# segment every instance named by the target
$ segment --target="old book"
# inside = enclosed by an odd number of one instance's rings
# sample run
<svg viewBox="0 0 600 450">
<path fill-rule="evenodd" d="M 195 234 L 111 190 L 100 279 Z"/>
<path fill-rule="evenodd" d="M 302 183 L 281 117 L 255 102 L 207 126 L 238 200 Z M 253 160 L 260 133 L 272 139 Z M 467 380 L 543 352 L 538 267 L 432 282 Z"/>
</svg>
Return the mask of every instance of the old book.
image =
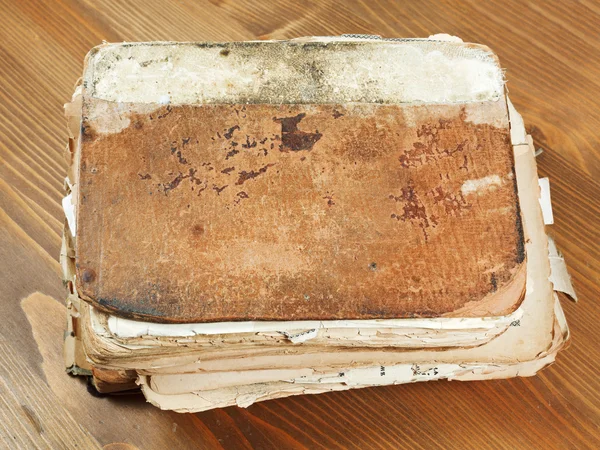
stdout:
<svg viewBox="0 0 600 450">
<path fill-rule="evenodd" d="M 505 94 L 503 75 L 495 55 L 486 47 L 440 36 L 429 39 L 302 38 L 298 40 L 216 44 L 168 43 L 106 44 L 89 53 L 82 82 L 66 110 L 70 128 L 68 195 L 63 203 L 67 218 L 61 259 L 69 292 L 70 334 L 65 345 L 67 365 L 72 372 L 90 375 L 101 392 L 128 390 L 137 382 L 150 401 L 166 409 L 194 411 L 297 394 L 434 379 L 480 379 L 532 374 L 552 361 L 569 334 L 549 276 L 568 282 L 567 272 L 551 274 L 534 157 L 521 120 Z"/>
<path fill-rule="evenodd" d="M 518 308 L 525 285 L 525 254 L 502 72 L 494 55 L 484 46 L 454 42 L 422 40 L 391 41 L 306 39 L 293 41 L 214 44 L 107 44 L 89 53 L 83 77 L 81 139 L 76 153 L 77 289 L 80 296 L 98 308 L 124 316 L 162 322 L 205 322 L 251 320 L 293 320 L 380 319 L 411 317 L 474 317 L 506 315 Z"/>
</svg>

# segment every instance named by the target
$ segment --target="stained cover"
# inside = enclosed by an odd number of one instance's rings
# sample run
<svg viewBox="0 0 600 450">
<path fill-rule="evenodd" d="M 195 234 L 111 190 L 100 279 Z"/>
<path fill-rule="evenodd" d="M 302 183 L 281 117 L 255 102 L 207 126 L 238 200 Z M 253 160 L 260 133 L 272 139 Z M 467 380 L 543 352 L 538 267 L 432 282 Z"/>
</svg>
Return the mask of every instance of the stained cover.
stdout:
<svg viewBox="0 0 600 450">
<path fill-rule="evenodd" d="M 506 103 L 498 61 L 486 48 L 469 44 L 422 41 L 378 42 L 283 42 L 239 44 L 120 44 L 101 47 L 88 57 L 83 89 L 83 118 L 76 160 L 76 236 L 77 292 L 95 306 L 123 316 L 166 322 L 202 322 L 232 320 L 291 320 L 380 319 L 411 317 L 481 317 L 505 315 L 515 310 L 522 300 L 525 283 L 525 253 Z M 188 91 L 179 86 L 187 79 Z M 338 72 L 345 60 L 345 73 Z"/>
</svg>

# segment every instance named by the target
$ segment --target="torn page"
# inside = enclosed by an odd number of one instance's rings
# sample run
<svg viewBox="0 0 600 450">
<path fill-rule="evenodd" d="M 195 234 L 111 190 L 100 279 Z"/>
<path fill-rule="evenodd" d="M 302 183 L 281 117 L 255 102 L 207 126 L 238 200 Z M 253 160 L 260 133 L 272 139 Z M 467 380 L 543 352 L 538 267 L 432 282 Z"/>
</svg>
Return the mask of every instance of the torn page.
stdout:
<svg viewBox="0 0 600 450">
<path fill-rule="evenodd" d="M 548 236 L 548 249 L 551 268 L 551 274 L 549 278 L 553 285 L 555 290 L 567 294 L 573 301 L 577 301 L 577 296 L 572 285 L 571 279 L 563 256 L 559 253 L 554 240 L 551 236 Z"/>
</svg>

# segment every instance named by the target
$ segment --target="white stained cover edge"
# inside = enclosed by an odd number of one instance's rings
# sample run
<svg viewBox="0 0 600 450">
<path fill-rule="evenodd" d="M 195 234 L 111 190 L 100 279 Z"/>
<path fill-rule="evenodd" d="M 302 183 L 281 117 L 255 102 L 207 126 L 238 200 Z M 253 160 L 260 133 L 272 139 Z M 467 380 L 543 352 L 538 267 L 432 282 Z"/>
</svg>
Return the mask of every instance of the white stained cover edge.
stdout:
<svg viewBox="0 0 600 450">
<path fill-rule="evenodd" d="M 336 37 L 330 38 L 302 38 L 291 41 L 297 46 L 282 45 L 282 41 L 261 41 L 250 43 L 185 43 L 165 42 L 106 44 L 90 53 L 84 77 L 89 96 L 99 99 L 114 102 L 193 104 L 250 102 L 271 103 L 341 103 L 364 102 L 405 103 L 457 103 L 497 100 L 504 94 L 504 75 L 493 53 L 487 48 L 432 36 L 432 39 L 386 40 Z M 335 48 L 309 47 L 298 50 L 298 45 L 309 43 L 338 44 Z M 316 77 L 311 67 L 316 67 L 320 75 Z M 251 49 L 261 46 L 260 52 Z"/>
</svg>

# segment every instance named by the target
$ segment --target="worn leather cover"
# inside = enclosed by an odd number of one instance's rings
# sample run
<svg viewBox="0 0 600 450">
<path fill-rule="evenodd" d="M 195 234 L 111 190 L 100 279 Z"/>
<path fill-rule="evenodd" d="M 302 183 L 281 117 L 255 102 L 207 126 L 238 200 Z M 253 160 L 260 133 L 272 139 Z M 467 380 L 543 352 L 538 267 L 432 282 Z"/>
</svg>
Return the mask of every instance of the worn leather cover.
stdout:
<svg viewBox="0 0 600 450">
<path fill-rule="evenodd" d="M 122 103 L 96 98 L 83 86 L 83 119 L 77 160 L 78 178 L 76 258 L 78 294 L 95 306 L 123 316 L 168 322 L 195 322 L 241 320 L 359 319 L 448 316 L 481 317 L 508 314 L 519 306 L 525 288 L 524 237 L 519 208 L 505 99 L 458 104 L 376 103 L 320 104 L 162 104 Z"/>
</svg>

